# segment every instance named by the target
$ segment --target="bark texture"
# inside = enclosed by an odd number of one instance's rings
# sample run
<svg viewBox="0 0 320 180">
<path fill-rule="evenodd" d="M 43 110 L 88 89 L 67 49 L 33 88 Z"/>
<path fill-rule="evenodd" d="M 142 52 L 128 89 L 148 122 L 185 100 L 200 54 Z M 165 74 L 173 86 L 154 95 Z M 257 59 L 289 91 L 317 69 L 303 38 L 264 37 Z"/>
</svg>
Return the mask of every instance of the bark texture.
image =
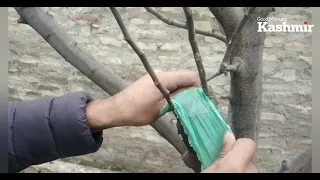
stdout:
<svg viewBox="0 0 320 180">
<path fill-rule="evenodd" d="M 246 25 L 242 29 L 237 36 L 235 47 L 231 52 L 230 59 L 231 66 L 236 63 L 241 65 L 235 70 L 231 72 L 230 98 L 229 111 L 229 122 L 232 122 L 232 129 L 237 139 L 245 137 L 250 138 L 256 142 L 257 142 L 258 132 L 260 117 L 260 110 L 262 94 L 262 59 L 265 37 L 265 33 L 257 32 L 258 26 L 256 19 L 258 17 L 267 17 L 273 8 L 267 8 L 256 8 L 248 18 Z M 210 7 L 210 9 L 221 25 L 227 37 L 227 43 L 245 15 L 244 9 L 239 7 L 233 8 Z"/>
</svg>

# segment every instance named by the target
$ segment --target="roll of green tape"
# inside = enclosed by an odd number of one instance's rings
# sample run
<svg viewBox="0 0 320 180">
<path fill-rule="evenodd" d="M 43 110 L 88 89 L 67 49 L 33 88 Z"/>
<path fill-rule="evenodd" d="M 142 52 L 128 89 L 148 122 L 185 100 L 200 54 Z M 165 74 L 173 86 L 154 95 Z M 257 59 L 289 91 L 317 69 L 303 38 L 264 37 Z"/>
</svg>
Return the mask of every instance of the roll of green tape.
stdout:
<svg viewBox="0 0 320 180">
<path fill-rule="evenodd" d="M 176 114 L 178 117 L 181 123 L 185 133 L 188 137 L 189 143 L 196 153 L 198 158 L 201 163 L 201 170 L 205 169 L 213 163 L 217 158 L 221 150 L 223 143 L 223 139 L 224 135 L 227 131 L 231 131 L 230 127 L 227 125 L 216 108 L 212 102 L 205 94 L 202 88 L 193 88 L 181 92 L 174 96 L 172 100 L 174 105 Z M 169 106 L 167 105 L 160 111 L 160 117 L 169 111 Z"/>
</svg>

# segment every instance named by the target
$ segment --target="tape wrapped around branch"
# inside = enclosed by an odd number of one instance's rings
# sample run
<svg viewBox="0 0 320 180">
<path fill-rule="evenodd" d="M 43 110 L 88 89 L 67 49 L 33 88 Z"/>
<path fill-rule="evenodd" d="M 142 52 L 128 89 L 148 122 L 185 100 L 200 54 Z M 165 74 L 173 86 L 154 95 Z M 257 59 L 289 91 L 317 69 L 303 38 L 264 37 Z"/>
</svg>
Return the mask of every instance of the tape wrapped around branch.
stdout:
<svg viewBox="0 0 320 180">
<path fill-rule="evenodd" d="M 193 88 L 181 92 L 175 95 L 172 99 L 174 106 L 176 115 L 177 115 L 185 133 L 188 137 L 189 144 L 193 148 L 196 153 L 198 158 L 201 163 L 201 170 L 205 169 L 213 163 L 217 158 L 221 150 L 223 143 L 223 139 L 224 135 L 227 131 L 231 131 L 230 127 L 226 124 L 222 117 L 215 106 L 209 98 L 205 94 L 202 88 Z M 168 112 L 169 108 L 167 104 L 160 112 L 160 116 L 161 116 Z"/>
</svg>

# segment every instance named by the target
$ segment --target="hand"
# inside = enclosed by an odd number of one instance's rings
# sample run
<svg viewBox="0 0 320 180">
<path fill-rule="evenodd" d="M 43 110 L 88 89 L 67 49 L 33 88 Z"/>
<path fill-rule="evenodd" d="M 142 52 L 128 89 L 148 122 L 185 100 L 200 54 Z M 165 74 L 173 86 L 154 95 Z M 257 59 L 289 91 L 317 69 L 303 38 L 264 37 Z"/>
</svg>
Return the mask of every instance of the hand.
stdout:
<svg viewBox="0 0 320 180">
<path fill-rule="evenodd" d="M 147 74 L 119 93 L 107 99 L 94 101 L 87 106 L 87 114 L 89 125 L 95 129 L 99 129 L 99 130 L 112 127 L 125 126 L 140 126 L 147 125 L 158 118 L 160 111 L 166 103 L 166 100 L 154 83 L 149 75 Z M 200 86 L 200 81 L 197 73 L 195 72 L 184 70 L 180 70 L 178 71 L 167 72 L 159 71 L 155 71 L 158 78 L 163 87 L 171 93 L 187 88 Z"/>
<path fill-rule="evenodd" d="M 201 172 L 206 173 L 257 173 L 258 171 L 254 164 L 253 165 L 252 160 L 254 156 L 256 148 L 255 142 L 250 139 L 246 138 L 241 138 L 236 141 L 234 136 L 231 132 L 227 132 L 224 137 L 224 142 L 221 153 L 216 161 L 206 169 Z"/>
</svg>

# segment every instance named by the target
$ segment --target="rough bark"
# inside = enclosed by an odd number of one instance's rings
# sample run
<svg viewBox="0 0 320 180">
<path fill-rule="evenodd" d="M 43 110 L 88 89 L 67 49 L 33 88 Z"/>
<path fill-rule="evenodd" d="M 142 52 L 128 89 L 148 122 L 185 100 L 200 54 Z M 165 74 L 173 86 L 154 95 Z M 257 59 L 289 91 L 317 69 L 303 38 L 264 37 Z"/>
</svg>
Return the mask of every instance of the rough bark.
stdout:
<svg viewBox="0 0 320 180">
<path fill-rule="evenodd" d="M 231 122 L 232 129 L 237 139 L 245 137 L 250 138 L 256 142 L 257 142 L 259 124 L 260 120 L 260 110 L 262 94 L 262 59 L 265 37 L 265 33 L 257 32 L 258 26 L 256 19 L 256 17 L 267 17 L 273 8 L 269 8 L 256 8 L 252 15 L 248 17 L 248 21 L 239 34 L 235 47 L 231 53 L 230 60 L 231 65 L 237 63 L 242 64 L 233 72 L 231 72 L 230 99 L 229 108 L 229 122 Z M 232 8 L 211 7 L 209 8 L 221 25 L 227 37 L 227 42 L 228 42 L 244 16 L 243 8 Z"/>
<path fill-rule="evenodd" d="M 282 165 L 280 169 L 280 173 L 312 173 L 312 146 L 310 146 L 310 147 L 293 159 L 289 166 L 287 160 L 283 160 L 282 163 Z"/>
<path fill-rule="evenodd" d="M 224 73 L 225 74 L 227 75 L 227 72 L 230 71 L 236 71 L 240 65 L 239 62 L 231 64 L 230 62 L 230 58 L 235 48 L 238 41 L 237 41 L 241 31 L 242 31 L 246 24 L 249 18 L 254 11 L 255 9 L 255 7 L 251 7 L 245 14 L 244 12 L 244 16 L 231 35 L 231 36 L 226 44 L 227 46 L 227 48 L 219 68 L 218 72 L 213 75 L 212 77 L 208 78 L 208 81 Z"/>
<path fill-rule="evenodd" d="M 28 24 L 31 27 L 49 43 L 64 59 L 76 68 L 101 88 L 109 94 L 113 95 L 119 92 L 128 86 L 131 83 L 126 82 L 116 75 L 109 69 L 105 67 L 84 49 L 79 46 L 77 42 L 70 37 L 50 15 L 41 8 L 37 7 L 14 7 L 20 16 L 24 23 Z M 163 137 L 171 144 L 175 147 L 180 154 L 183 154 L 188 150 L 178 134 L 176 127 L 171 123 L 169 118 L 165 115 L 152 123 L 151 126 Z"/>
</svg>

